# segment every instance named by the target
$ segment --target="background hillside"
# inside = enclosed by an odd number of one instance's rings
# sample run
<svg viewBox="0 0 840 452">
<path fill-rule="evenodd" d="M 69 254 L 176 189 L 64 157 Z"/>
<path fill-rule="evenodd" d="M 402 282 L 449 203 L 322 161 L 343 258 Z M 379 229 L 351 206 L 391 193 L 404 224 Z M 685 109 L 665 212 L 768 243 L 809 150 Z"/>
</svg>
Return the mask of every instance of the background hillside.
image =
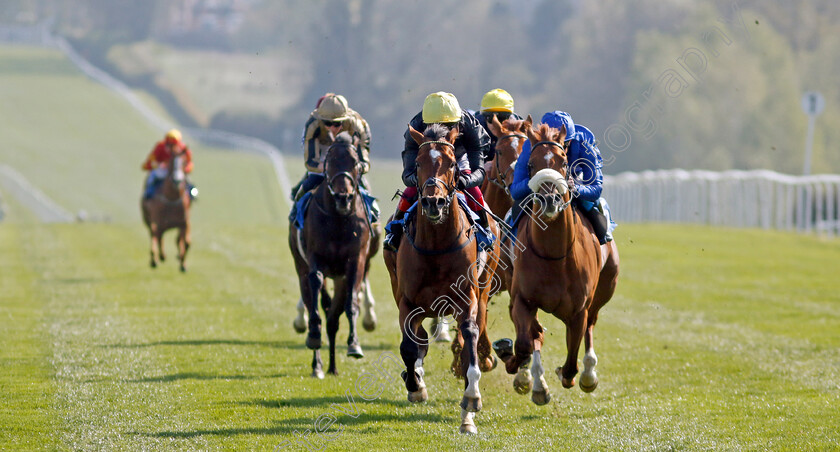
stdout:
<svg viewBox="0 0 840 452">
<path fill-rule="evenodd" d="M 831 144 L 840 140 L 840 86 L 835 82 L 840 60 L 840 4 L 832 0 L 763 2 L 756 0 L 700 2 L 642 0 L 585 2 L 573 0 L 444 0 L 436 2 L 373 0 L 266 1 L 262 0 L 189 0 L 136 2 L 128 0 L 10 0 L 0 5 L 0 19 L 8 23 L 33 23 L 52 18 L 54 30 L 73 39 L 86 57 L 155 96 L 181 124 L 220 128 L 260 136 L 288 151 L 297 152 L 302 124 L 317 98 L 326 91 L 341 92 L 373 125 L 375 155 L 397 157 L 405 122 L 419 109 L 426 93 L 439 90 L 455 92 L 464 107 L 477 108 L 484 91 L 501 86 L 514 95 L 519 112 L 537 114 L 558 108 L 571 112 L 576 121 L 591 127 L 599 137 L 609 173 L 649 168 L 766 169 L 792 173 L 801 172 L 806 122 L 798 102 L 803 90 L 820 90 L 827 98 L 827 109 L 818 121 L 814 147 L 814 172 L 840 172 L 840 155 Z"/>
</svg>

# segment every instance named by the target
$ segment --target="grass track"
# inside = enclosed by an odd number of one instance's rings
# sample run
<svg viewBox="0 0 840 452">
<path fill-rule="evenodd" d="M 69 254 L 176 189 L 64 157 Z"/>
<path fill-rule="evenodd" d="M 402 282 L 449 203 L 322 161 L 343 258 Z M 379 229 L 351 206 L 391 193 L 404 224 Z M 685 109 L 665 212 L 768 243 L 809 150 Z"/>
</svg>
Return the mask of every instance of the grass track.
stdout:
<svg viewBox="0 0 840 452">
<path fill-rule="evenodd" d="M 346 391 L 353 393 L 359 416 L 337 415 L 337 426 L 345 428 L 329 449 L 421 450 L 456 447 L 469 450 L 554 448 L 637 449 L 820 449 L 840 447 L 835 430 L 840 389 L 840 311 L 833 274 L 839 245 L 813 238 L 754 231 L 723 231 L 701 227 L 625 226 L 618 230 L 625 266 L 617 297 L 604 309 L 596 333 L 601 384 L 594 394 L 563 390 L 553 373 L 548 380 L 554 398 L 547 407 L 537 407 L 511 390 L 510 378 L 498 368 L 480 380 L 486 408 L 478 415 L 479 436 L 460 438 L 457 425 L 461 385 L 445 372 L 451 356 L 446 345 L 433 346 L 427 364 L 430 402 L 409 407 L 401 385 L 386 381 L 381 397 L 369 402 L 359 399 L 353 382 L 362 372 L 374 372 L 373 363 L 382 352 L 399 353 L 396 313 L 383 267 L 377 259 L 373 280 L 381 323 L 379 330 L 361 335 L 367 355 L 361 362 L 339 357 L 340 376 L 318 381 L 308 378 L 310 354 L 290 326 L 297 292 L 281 226 L 208 225 L 197 232 L 190 273 L 180 276 L 172 262 L 153 272 L 146 267 L 144 231 L 138 226 L 90 225 L 5 226 L 0 231 L 4 300 L 0 308 L 3 368 L 0 449 L 191 449 L 268 450 L 308 428 L 335 403 L 347 411 Z M 560 364 L 564 356 L 562 323 L 546 318 L 549 335 L 545 354 L 549 370 Z M 491 305 L 492 338 L 511 335 L 512 328 L 506 317 L 505 297 Z M 802 262 L 813 263 L 809 275 L 801 271 Z M 341 354 L 346 336 L 339 332 Z"/>
</svg>

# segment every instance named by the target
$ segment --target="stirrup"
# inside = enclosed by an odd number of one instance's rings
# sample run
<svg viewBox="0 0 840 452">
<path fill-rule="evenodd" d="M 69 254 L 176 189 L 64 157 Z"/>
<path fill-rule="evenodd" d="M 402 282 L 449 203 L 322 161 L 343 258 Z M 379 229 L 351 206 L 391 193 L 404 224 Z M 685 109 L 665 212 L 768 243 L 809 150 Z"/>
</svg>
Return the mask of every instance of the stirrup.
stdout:
<svg viewBox="0 0 840 452">
<path fill-rule="evenodd" d="M 396 235 L 398 234 L 393 233 L 387 233 L 383 241 L 383 248 L 388 251 L 397 252 L 398 250 L 398 241 L 396 245 L 391 242 L 402 239 Z"/>
</svg>

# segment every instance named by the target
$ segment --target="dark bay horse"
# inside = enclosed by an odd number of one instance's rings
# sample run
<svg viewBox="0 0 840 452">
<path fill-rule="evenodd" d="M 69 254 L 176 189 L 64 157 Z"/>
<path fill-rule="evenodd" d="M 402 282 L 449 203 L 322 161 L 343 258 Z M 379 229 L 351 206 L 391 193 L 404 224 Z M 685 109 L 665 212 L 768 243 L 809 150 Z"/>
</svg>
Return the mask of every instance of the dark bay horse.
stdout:
<svg viewBox="0 0 840 452">
<path fill-rule="evenodd" d="M 157 259 L 165 261 L 165 254 L 163 248 L 162 236 L 168 229 L 178 228 L 177 244 L 181 272 L 186 272 L 185 258 L 191 242 L 189 213 L 190 201 L 184 169 L 185 157 L 182 152 L 173 152 L 167 165 L 167 173 L 163 182 L 150 199 L 141 199 L 141 206 L 142 216 L 151 236 L 150 263 L 151 268 L 157 268 Z"/>
<path fill-rule="evenodd" d="M 528 129 L 527 133 L 533 146 L 528 166 L 531 177 L 529 185 L 534 193 L 530 199 L 531 210 L 519 227 L 518 240 L 525 245 L 524 250 L 516 248 L 512 277 L 510 314 L 516 329 L 516 339 L 512 354 L 503 354 L 507 372 L 515 375 L 514 388 L 523 395 L 533 388 L 532 399 L 538 406 L 549 402 L 550 396 L 543 374 L 541 347 L 544 341 L 543 329 L 537 318 L 537 309 L 543 310 L 562 320 L 566 324 L 567 357 L 563 366 L 555 370 L 565 388 L 573 387 L 578 369 L 577 358 L 581 340 L 585 338 L 584 370 L 580 382 L 581 389 L 589 393 L 597 387 L 598 381 L 595 371 L 597 360 L 593 345 L 593 330 L 600 310 L 611 298 L 615 290 L 619 268 L 619 255 L 614 240 L 601 246 L 590 224 L 571 204 L 571 195 L 566 151 L 564 147 L 565 129 L 555 130 L 544 124 L 538 130 Z M 530 375 L 527 369 L 529 359 L 531 363 Z"/>
<path fill-rule="evenodd" d="M 420 202 L 396 253 L 385 251 L 384 258 L 390 274 L 393 293 L 399 309 L 399 321 L 403 336 L 400 351 L 407 370 L 403 374 L 410 402 L 423 402 L 428 397 L 424 380 L 423 360 L 427 353 L 429 337 L 422 324 L 423 318 L 453 315 L 458 325 L 458 334 L 452 345 L 454 359 L 452 369 L 456 375 L 465 379 L 465 391 L 461 402 L 462 414 L 461 433 L 476 433 L 474 416 L 482 407 L 478 383 L 482 372 L 492 370 L 495 365 L 486 331 L 486 306 L 499 253 L 498 227 L 491 223 L 497 238 L 493 251 L 481 251 L 466 213 L 456 198 L 457 167 L 453 144 L 459 133 L 457 126 L 451 129 L 440 125 L 430 125 L 423 134 L 410 127 L 410 134 L 420 146 L 416 162 L 420 193 Z"/>
<path fill-rule="evenodd" d="M 379 237 L 377 229 L 371 225 L 359 189 L 359 179 L 362 173 L 359 151 L 348 133 L 342 132 L 337 137 L 325 156 L 325 181 L 313 192 L 302 231 L 290 224 L 289 243 L 299 278 L 301 296 L 309 316 L 306 346 L 313 350 L 312 377 L 324 378 L 320 354 L 321 340 L 321 319 L 318 308 L 319 303 L 325 312 L 330 355 L 328 373 L 338 375 L 335 360 L 335 339 L 342 313 L 346 313 L 349 323 L 349 330 L 347 355 L 356 358 L 363 358 L 363 352 L 357 336 L 356 323 L 359 312 L 360 293 L 367 289 L 363 287 L 370 264 L 370 258 L 378 251 Z M 334 293 L 331 298 L 325 291 L 325 278 L 331 278 L 334 283 Z"/>
</svg>

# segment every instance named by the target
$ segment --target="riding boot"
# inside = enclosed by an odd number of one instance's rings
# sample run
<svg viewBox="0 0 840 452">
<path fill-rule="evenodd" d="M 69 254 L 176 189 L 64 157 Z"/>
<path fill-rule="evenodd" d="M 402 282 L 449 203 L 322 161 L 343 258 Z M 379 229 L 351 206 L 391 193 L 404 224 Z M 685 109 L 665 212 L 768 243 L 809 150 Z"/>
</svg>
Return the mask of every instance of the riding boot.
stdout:
<svg viewBox="0 0 840 452">
<path fill-rule="evenodd" d="M 585 213 L 585 217 L 589 220 L 598 239 L 600 244 L 605 244 L 608 231 L 609 221 L 603 212 L 599 209 L 599 205 L 597 203 Z"/>
<path fill-rule="evenodd" d="M 398 209 L 395 214 L 392 221 L 389 225 L 389 231 L 383 241 L 383 248 L 396 253 L 403 233 L 403 225 L 393 222 L 404 219 L 405 213 Z"/>
</svg>

